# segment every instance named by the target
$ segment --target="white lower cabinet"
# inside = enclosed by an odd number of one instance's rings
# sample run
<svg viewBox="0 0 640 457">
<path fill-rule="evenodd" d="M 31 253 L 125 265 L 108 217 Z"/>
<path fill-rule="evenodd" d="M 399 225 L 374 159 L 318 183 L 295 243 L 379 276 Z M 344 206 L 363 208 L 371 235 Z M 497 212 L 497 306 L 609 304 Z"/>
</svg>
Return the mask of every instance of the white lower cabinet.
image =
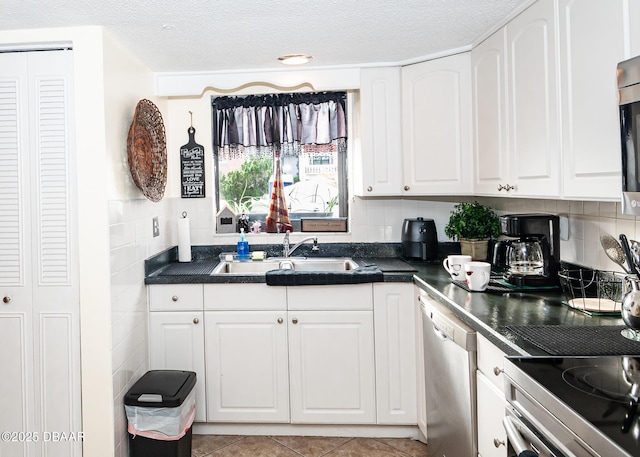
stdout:
<svg viewBox="0 0 640 457">
<path fill-rule="evenodd" d="M 207 402 L 207 421 L 212 422 L 289 422 L 289 396 L 286 312 L 282 311 L 205 311 L 206 338 Z"/>
<path fill-rule="evenodd" d="M 414 285 L 410 283 L 377 283 L 373 285 L 374 297 L 375 354 L 376 366 L 376 389 L 377 423 L 382 424 L 413 424 L 417 423 L 416 356 L 416 342 Z"/>
<path fill-rule="evenodd" d="M 151 311 L 149 317 L 149 325 L 150 369 L 168 369 L 192 371 L 196 373 L 196 421 L 206 421 L 205 383 L 204 330 L 203 311 L 155 312 Z"/>
<path fill-rule="evenodd" d="M 506 433 L 503 427 L 502 422 L 505 412 L 506 401 L 503 392 L 497 389 L 479 370 L 477 373 L 477 417 L 478 452 L 481 457 L 507 457 L 506 438 Z"/>
<path fill-rule="evenodd" d="M 423 325 L 421 305 L 419 299 L 420 295 L 427 295 L 424 291 L 417 286 L 414 286 L 415 292 L 413 299 L 416 337 L 416 369 L 417 391 L 416 397 L 417 413 L 417 425 L 422 435 L 421 440 L 427 442 L 427 412 L 425 367 L 424 354 L 424 346 Z"/>
<path fill-rule="evenodd" d="M 322 286 L 273 287 L 257 284 L 204 284 L 151 285 L 149 289 L 150 311 L 149 323 L 150 367 L 154 369 L 183 369 L 197 372 L 197 422 L 240 423 L 357 424 L 415 425 L 417 420 L 416 355 L 414 288 L 412 283 L 367 284 Z"/>
<path fill-rule="evenodd" d="M 478 369 L 476 373 L 477 383 L 477 422 L 478 454 L 482 457 L 505 457 L 509 454 L 506 445 L 506 433 L 502 424 L 502 420 L 505 414 L 506 401 L 503 388 L 504 379 L 503 370 L 505 354 L 482 335 L 477 334 L 477 363 Z"/>
<path fill-rule="evenodd" d="M 336 424 L 372 424 L 376 422 L 375 407 L 375 380 L 373 339 L 373 317 L 371 311 L 289 311 L 289 356 L 291 411 L 291 423 Z"/>
</svg>

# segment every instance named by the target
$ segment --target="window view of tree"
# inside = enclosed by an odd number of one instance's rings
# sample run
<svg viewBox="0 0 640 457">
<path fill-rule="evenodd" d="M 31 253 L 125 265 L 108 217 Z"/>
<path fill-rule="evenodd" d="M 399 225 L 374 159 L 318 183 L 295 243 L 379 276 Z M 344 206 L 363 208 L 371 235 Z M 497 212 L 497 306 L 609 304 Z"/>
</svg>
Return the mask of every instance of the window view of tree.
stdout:
<svg viewBox="0 0 640 457">
<path fill-rule="evenodd" d="M 265 192 L 269 187 L 269 183 L 272 173 L 272 160 L 268 158 L 260 158 L 252 157 L 241 163 L 239 169 L 233 169 L 225 173 L 220 175 L 220 193 L 223 200 L 237 213 L 251 213 L 253 204 L 260 201 L 264 196 Z"/>
</svg>

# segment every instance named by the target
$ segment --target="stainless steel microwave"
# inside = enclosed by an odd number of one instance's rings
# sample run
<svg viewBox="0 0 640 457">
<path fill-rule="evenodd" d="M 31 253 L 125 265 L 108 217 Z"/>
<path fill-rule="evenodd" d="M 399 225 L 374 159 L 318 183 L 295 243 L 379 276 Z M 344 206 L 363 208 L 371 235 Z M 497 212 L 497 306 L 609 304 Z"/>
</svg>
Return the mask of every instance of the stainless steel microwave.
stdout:
<svg viewBox="0 0 640 457">
<path fill-rule="evenodd" d="M 640 56 L 619 63 L 617 69 L 619 97 L 622 161 L 622 214 L 640 215 Z"/>
</svg>

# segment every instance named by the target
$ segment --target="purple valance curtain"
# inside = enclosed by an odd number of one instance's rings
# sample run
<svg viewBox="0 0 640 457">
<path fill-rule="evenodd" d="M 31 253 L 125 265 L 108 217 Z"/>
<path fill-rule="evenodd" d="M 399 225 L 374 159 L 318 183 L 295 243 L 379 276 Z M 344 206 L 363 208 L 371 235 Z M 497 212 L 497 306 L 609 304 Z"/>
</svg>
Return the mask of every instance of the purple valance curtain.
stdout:
<svg viewBox="0 0 640 457">
<path fill-rule="evenodd" d="M 297 155 L 301 152 L 320 152 L 332 150 L 345 151 L 346 147 L 347 130 L 346 125 L 346 92 L 323 92 L 316 93 L 275 94 L 239 97 L 216 97 L 212 99 L 212 105 L 214 124 L 213 140 L 215 152 L 223 156 L 234 157 L 248 151 L 258 154 L 271 153 L 275 150 L 281 150 L 284 155 Z"/>
</svg>

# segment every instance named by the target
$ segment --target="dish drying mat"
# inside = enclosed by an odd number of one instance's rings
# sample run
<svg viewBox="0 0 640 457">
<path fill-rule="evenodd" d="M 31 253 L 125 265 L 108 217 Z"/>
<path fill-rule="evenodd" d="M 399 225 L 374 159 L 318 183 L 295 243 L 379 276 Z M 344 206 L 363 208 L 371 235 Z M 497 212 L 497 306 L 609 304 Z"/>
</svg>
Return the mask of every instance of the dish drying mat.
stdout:
<svg viewBox="0 0 640 457">
<path fill-rule="evenodd" d="M 523 338 L 551 355 L 563 356 L 640 355 L 640 342 L 631 340 L 621 335 L 621 331 L 627 327 L 623 326 L 577 326 L 555 325 L 545 325 L 541 326 L 507 326 L 506 329 L 518 336 Z"/>
<path fill-rule="evenodd" d="M 208 262 L 195 262 L 173 263 L 170 264 L 157 275 L 161 276 L 190 275 L 210 275 L 216 265 L 216 262 L 206 261 Z"/>
<path fill-rule="evenodd" d="M 558 287 L 554 286 L 537 287 L 531 286 L 532 287 L 524 286 L 514 286 L 507 283 L 503 280 L 501 276 L 491 278 L 487 287 L 483 292 L 498 294 L 502 294 L 512 292 L 523 292 L 546 291 L 552 291 L 558 289 Z M 478 292 L 476 291 L 471 291 L 465 281 L 453 281 L 451 282 L 469 292 Z"/>
</svg>

